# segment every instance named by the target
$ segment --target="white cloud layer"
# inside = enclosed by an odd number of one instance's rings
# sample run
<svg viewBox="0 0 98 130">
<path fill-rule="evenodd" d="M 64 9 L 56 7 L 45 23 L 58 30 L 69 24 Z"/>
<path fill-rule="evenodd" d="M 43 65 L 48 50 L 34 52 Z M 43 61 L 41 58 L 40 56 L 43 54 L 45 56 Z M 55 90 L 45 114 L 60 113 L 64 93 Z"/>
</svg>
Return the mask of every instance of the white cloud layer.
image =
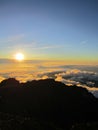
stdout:
<svg viewBox="0 0 98 130">
<path fill-rule="evenodd" d="M 4 65 L 0 72 L 0 81 L 4 80 L 6 78 L 13 77 L 20 81 L 21 82 L 25 82 L 29 80 L 36 80 L 49 78 L 53 78 L 57 81 L 60 81 L 69 86 L 72 85 L 77 85 L 79 87 L 84 87 L 88 89 L 90 91 L 96 96 L 98 97 L 98 73 L 94 71 L 88 71 L 81 69 L 75 69 L 76 66 L 72 67 L 72 68 L 69 66 L 61 67 L 63 66 L 58 66 L 58 67 L 54 65 L 53 66 L 45 64 L 46 63 L 42 63 L 39 66 L 40 62 L 36 63 L 31 63 L 17 66 L 18 65 L 11 67 L 6 65 L 4 68 Z"/>
</svg>

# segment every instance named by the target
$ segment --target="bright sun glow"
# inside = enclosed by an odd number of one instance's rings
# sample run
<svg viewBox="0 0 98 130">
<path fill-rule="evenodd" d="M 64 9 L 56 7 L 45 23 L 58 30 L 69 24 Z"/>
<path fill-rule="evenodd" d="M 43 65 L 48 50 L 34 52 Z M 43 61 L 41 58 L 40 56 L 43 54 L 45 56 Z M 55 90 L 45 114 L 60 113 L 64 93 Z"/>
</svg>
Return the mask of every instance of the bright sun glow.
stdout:
<svg viewBox="0 0 98 130">
<path fill-rule="evenodd" d="M 25 60 L 24 59 L 24 54 L 20 53 L 18 53 L 15 55 L 15 59 L 19 61 Z"/>
</svg>

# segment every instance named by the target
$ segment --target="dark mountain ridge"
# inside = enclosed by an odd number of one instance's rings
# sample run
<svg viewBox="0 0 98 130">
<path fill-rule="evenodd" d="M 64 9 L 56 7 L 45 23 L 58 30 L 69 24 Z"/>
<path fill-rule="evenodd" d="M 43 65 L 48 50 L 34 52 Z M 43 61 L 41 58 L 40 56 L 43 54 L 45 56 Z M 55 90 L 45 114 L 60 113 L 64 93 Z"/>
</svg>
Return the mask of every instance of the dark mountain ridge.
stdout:
<svg viewBox="0 0 98 130">
<path fill-rule="evenodd" d="M 96 98 L 89 92 L 84 88 L 75 86 L 70 86 L 70 87 L 60 82 L 58 82 L 53 79 L 38 80 L 37 82 L 36 80 L 25 82 L 27 83 L 18 83 L 20 82 L 13 78 L 11 78 L 3 80 L 0 84 L 0 111 L 9 113 L 21 115 L 25 115 L 36 118 L 43 121 L 52 122 L 59 127 L 69 129 L 74 124 L 78 123 L 82 123 L 98 121 L 98 99 Z"/>
</svg>

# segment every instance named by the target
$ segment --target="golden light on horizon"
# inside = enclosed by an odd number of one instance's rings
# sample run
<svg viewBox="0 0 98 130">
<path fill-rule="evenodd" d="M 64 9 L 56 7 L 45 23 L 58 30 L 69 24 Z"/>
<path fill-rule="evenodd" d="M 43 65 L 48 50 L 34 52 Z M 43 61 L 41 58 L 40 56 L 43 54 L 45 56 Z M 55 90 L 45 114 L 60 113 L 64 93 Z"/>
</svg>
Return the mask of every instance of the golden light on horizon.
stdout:
<svg viewBox="0 0 98 130">
<path fill-rule="evenodd" d="M 18 53 L 15 55 L 15 59 L 18 61 L 23 61 L 24 59 L 24 54 L 22 53 Z"/>
</svg>

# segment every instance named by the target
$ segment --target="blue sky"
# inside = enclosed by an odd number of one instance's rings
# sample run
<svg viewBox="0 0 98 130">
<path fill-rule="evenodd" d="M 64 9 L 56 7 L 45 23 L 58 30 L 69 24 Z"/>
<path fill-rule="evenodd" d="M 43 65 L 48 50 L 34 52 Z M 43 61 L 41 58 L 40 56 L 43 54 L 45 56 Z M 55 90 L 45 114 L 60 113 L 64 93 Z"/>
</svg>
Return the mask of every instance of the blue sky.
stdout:
<svg viewBox="0 0 98 130">
<path fill-rule="evenodd" d="M 85 64 L 87 61 L 89 64 L 94 63 L 92 64 L 98 63 L 97 56 L 98 58 L 98 1 L 96 0 L 8 0 L 1 0 L 0 3 L 0 58 L 12 58 L 14 54 L 20 51 L 21 52 L 25 54 L 26 59 L 61 59 L 66 61 L 70 61 L 78 62 L 82 61 Z"/>
</svg>

